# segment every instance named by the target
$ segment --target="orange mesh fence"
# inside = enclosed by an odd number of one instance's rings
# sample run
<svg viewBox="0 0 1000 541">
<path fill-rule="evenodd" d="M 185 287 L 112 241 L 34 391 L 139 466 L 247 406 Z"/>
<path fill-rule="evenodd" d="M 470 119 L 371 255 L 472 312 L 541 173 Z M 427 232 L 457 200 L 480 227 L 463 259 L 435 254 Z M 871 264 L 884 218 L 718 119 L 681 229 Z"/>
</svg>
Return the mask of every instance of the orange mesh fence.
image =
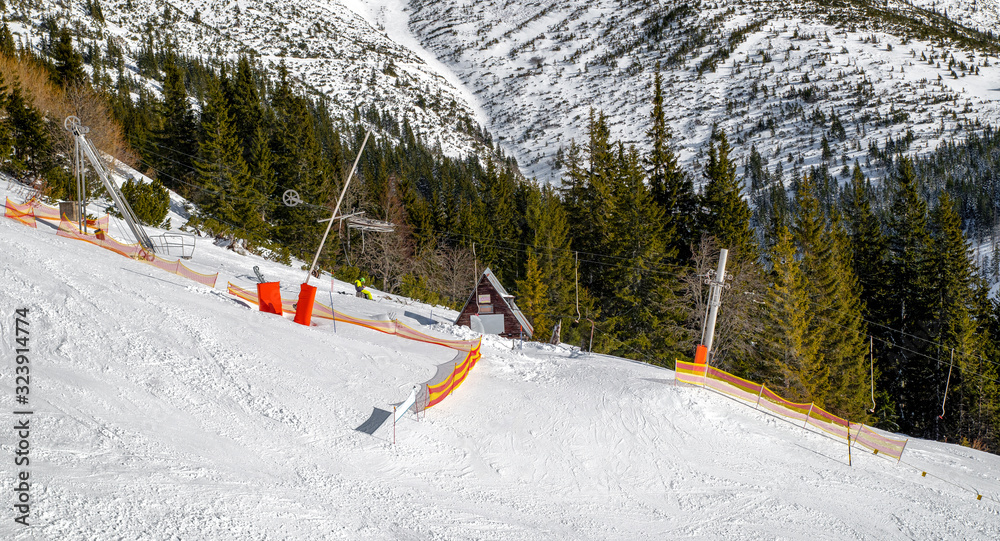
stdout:
<svg viewBox="0 0 1000 541">
<path fill-rule="evenodd" d="M 179 260 L 178 261 L 176 274 L 180 276 L 200 283 L 209 287 L 214 288 L 216 284 L 219 273 L 212 274 L 210 275 L 197 272 L 189 268 Z"/>
<path fill-rule="evenodd" d="M 795 403 L 788 401 L 776 394 L 765 386 L 761 393 L 761 399 L 758 405 L 774 413 L 786 417 L 805 422 L 814 404 L 808 403 Z"/>
<path fill-rule="evenodd" d="M 690 363 L 682 361 L 676 361 L 676 373 L 675 377 L 677 381 L 697 385 L 704 385 L 707 365 L 703 364 Z"/>
<path fill-rule="evenodd" d="M 36 199 L 25 202 L 32 207 L 36 218 L 52 221 L 61 220 L 59 208 L 46 205 Z M 87 219 L 87 224 L 88 228 L 101 229 L 106 232 L 109 228 L 110 216 L 107 214 L 97 219 Z"/>
<path fill-rule="evenodd" d="M 718 369 L 701 364 L 677 361 L 676 366 L 676 381 L 708 387 L 721 393 L 752 403 L 777 415 L 802 422 L 840 439 L 850 438 L 851 444 L 857 444 L 870 450 L 900 460 L 908 440 L 895 438 L 882 434 L 863 424 L 853 423 L 830 413 L 811 403 L 794 403 L 781 397 L 763 385 L 751 382 Z"/>
<path fill-rule="evenodd" d="M 458 388 L 481 357 L 480 349 L 481 343 L 481 338 L 470 351 L 463 356 L 462 353 L 458 353 L 453 361 L 439 366 L 434 378 L 423 384 L 421 389 L 418 393 L 416 405 L 418 411 L 432 407 L 440 402 Z"/>
<path fill-rule="evenodd" d="M 855 436 L 854 442 L 873 451 L 879 452 L 898 460 L 900 459 L 908 441 L 905 439 L 902 440 L 885 436 L 878 433 L 870 427 L 861 424 Z"/>
<path fill-rule="evenodd" d="M 49 206 L 41 203 L 36 200 L 30 204 L 34 207 L 35 217 L 53 221 L 61 219 L 58 208 Z"/>
<path fill-rule="evenodd" d="M 83 234 L 76 224 L 67 220 L 61 220 L 56 235 L 90 243 L 127 257 L 145 262 L 160 269 L 214 288 L 217 280 L 218 274 L 209 275 L 196 272 L 187 267 L 179 260 L 172 261 L 147 251 L 137 244 L 125 244 L 105 234 L 100 238 L 95 234 Z"/>
<path fill-rule="evenodd" d="M 420 386 L 415 407 L 417 411 L 429 408 L 439 403 L 453 392 L 464 380 L 481 357 L 481 338 L 473 341 L 444 339 L 426 334 L 394 320 L 373 320 L 356 317 L 343 313 L 316 301 L 313 308 L 312 317 L 347 323 L 412 340 L 443 346 L 459 352 L 452 361 L 438 366 L 436 375 Z M 250 303 L 260 305 L 257 293 L 229 282 L 228 287 L 229 293 Z M 281 299 L 288 312 L 296 311 L 290 307 L 294 301 Z"/>
<path fill-rule="evenodd" d="M 35 215 L 32 207 L 29 204 L 19 205 L 7 198 L 5 206 L 5 217 L 12 219 L 33 228 L 37 228 L 35 220 Z"/>
<path fill-rule="evenodd" d="M 712 367 L 708 368 L 708 377 L 705 385 L 725 394 L 748 401 L 757 401 L 761 395 L 762 385 L 751 382 Z"/>
</svg>

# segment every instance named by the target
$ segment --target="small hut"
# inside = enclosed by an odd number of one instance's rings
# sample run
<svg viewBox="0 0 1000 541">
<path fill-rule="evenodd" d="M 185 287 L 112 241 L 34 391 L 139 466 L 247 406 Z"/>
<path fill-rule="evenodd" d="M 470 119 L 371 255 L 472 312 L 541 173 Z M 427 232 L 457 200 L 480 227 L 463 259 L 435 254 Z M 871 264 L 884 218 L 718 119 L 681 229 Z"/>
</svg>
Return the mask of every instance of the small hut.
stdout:
<svg viewBox="0 0 1000 541">
<path fill-rule="evenodd" d="M 518 308 L 514 302 L 514 297 L 505 290 L 491 270 L 487 267 L 481 276 L 475 289 L 454 324 L 472 328 L 471 317 L 476 315 L 481 321 L 485 333 L 498 335 L 510 338 L 530 338 L 533 333 L 533 327 L 526 317 Z"/>
</svg>

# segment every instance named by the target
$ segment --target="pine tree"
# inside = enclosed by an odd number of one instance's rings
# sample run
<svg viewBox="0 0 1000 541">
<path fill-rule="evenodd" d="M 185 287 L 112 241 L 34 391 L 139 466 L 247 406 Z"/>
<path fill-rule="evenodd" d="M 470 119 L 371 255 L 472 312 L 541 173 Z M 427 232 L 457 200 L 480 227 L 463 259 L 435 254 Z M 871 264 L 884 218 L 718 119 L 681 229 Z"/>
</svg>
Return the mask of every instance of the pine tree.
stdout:
<svg viewBox="0 0 1000 541">
<path fill-rule="evenodd" d="M 658 70 L 654 77 L 654 94 L 650 130 L 646 133 L 652 142 L 652 149 L 646 161 L 650 167 L 649 176 L 650 189 L 653 199 L 663 209 L 664 215 L 663 233 L 667 239 L 666 243 L 670 250 L 676 252 L 675 262 L 687 262 L 691 256 L 691 247 L 695 241 L 695 219 L 697 204 L 692 181 L 678 166 L 676 155 L 670 147 L 671 133 L 666 121 L 663 105 L 662 81 Z"/>
<path fill-rule="evenodd" d="M 282 64 L 279 68 L 279 81 L 272 97 L 272 108 L 275 114 L 271 148 L 275 161 L 276 184 L 282 189 L 295 189 L 306 204 L 295 207 L 276 206 L 275 217 L 278 224 L 274 231 L 277 240 L 285 244 L 298 257 L 311 260 L 320 240 L 323 225 L 316 221 L 328 217 L 326 210 L 320 211 L 326 205 L 331 205 L 339 192 L 332 186 L 330 168 L 322 158 L 321 149 L 315 135 L 314 125 L 305 99 L 293 95 L 287 79 L 287 69 Z M 321 263 L 327 261 L 334 251 L 331 243 L 327 243 L 327 252 L 321 256 Z M 354 134 L 354 145 L 359 148 L 365 133 L 361 132 Z M 347 179 L 336 179 L 339 185 Z"/>
<path fill-rule="evenodd" d="M 929 271 L 929 286 L 933 294 L 930 299 L 928 328 L 930 340 L 940 345 L 938 356 L 943 357 L 944 351 L 949 353 L 935 368 L 937 396 L 943 404 L 948 383 L 947 371 L 952 362 L 951 351 L 955 353 L 955 365 L 950 379 L 954 389 L 963 388 L 967 378 L 973 370 L 971 365 L 980 355 L 980 342 L 973 316 L 976 311 L 974 286 L 975 280 L 970 246 L 961 229 L 961 222 L 952 199 L 943 191 L 931 215 L 931 243 Z M 957 426 L 954 415 L 945 423 L 952 426 L 943 426 L 937 416 L 939 412 L 936 400 L 918 413 L 917 426 L 925 427 L 923 434 L 940 438 L 948 432 L 958 432 L 963 427 Z M 929 432 L 933 422 L 934 434 Z"/>
<path fill-rule="evenodd" d="M 540 187 L 531 186 L 527 194 L 527 202 L 525 212 L 525 238 L 537 260 L 537 264 L 548 291 L 548 305 L 555 318 L 576 314 L 575 300 L 574 264 L 570 246 L 569 225 L 567 215 L 554 189 L 550 186 Z"/>
<path fill-rule="evenodd" d="M 604 333 L 600 342 L 605 351 L 624 356 L 649 358 L 652 354 L 654 333 L 661 322 L 658 312 L 661 277 L 657 274 L 664 259 L 673 259 L 677 253 L 667 251 L 662 228 L 663 210 L 654 202 L 646 184 L 638 153 L 633 147 L 626 151 L 623 144 L 619 143 L 615 157 L 616 165 L 610 173 L 606 220 L 601 221 L 599 230 L 601 242 L 599 253 L 611 256 L 614 263 L 603 268 L 600 274 L 600 305 L 604 320 Z M 658 344 L 669 349 L 674 344 Z"/>
<path fill-rule="evenodd" d="M 720 245 L 730 250 L 730 258 L 742 258 L 754 261 L 757 257 L 757 250 L 754 241 L 754 236 L 749 224 L 750 214 L 749 204 L 742 198 L 742 187 L 736 176 L 736 164 L 730 160 L 729 154 L 731 150 L 724 132 L 718 130 L 709 143 L 708 162 L 705 167 L 704 176 L 707 182 L 702 198 L 702 203 L 705 213 L 702 217 L 701 230 L 705 233 L 716 237 Z"/>
<path fill-rule="evenodd" d="M 8 89 L 5 82 L 4 74 L 0 72 L 0 168 L 3 168 L 5 164 L 10 157 L 12 149 L 11 127 L 10 126 L 9 115 L 7 111 L 8 93 Z"/>
<path fill-rule="evenodd" d="M 6 105 L 12 148 L 10 160 L 4 166 L 4 170 L 25 184 L 34 184 L 43 180 L 42 175 L 50 166 L 52 144 L 44 116 L 39 110 L 32 106 L 20 85 L 15 83 L 8 96 Z"/>
<path fill-rule="evenodd" d="M 787 227 L 781 227 L 777 232 L 769 257 L 771 265 L 770 284 L 765 297 L 766 312 L 764 326 L 764 343 L 765 358 L 773 360 L 772 368 L 762 370 L 765 383 L 780 390 L 786 398 L 793 400 L 811 400 L 817 376 L 821 374 L 817 359 L 817 338 L 810 331 L 813 317 L 810 310 L 810 303 L 804 277 L 796 260 L 796 251 L 791 233 Z"/>
<path fill-rule="evenodd" d="M 168 55 L 164 66 L 163 101 L 159 104 L 160 124 L 156 130 L 153 139 L 153 149 L 148 153 L 158 177 L 167 187 L 184 194 L 192 195 L 187 182 L 193 175 L 194 170 L 193 161 L 197 146 L 196 128 L 194 117 L 189 104 L 182 72 L 175 62 L 173 55 Z"/>
<path fill-rule="evenodd" d="M 233 116 L 235 134 L 240 143 L 243 150 L 244 158 L 248 163 L 252 163 L 252 148 L 255 143 L 258 130 L 263 120 L 263 111 L 260 98 L 249 60 L 246 56 L 241 56 L 237 64 L 237 68 L 232 82 L 228 87 L 228 96 Z"/>
<path fill-rule="evenodd" d="M 483 210 L 490 216 L 482 237 L 483 245 L 479 254 L 482 261 L 491 268 L 501 281 L 517 276 L 517 252 L 512 242 L 520 239 L 516 200 L 518 188 L 512 174 L 507 169 L 499 169 L 494 161 L 489 160 L 481 180 L 483 196 Z"/>
<path fill-rule="evenodd" d="M 221 222 L 223 229 L 231 232 L 233 236 L 246 238 L 254 230 L 259 228 L 253 226 L 260 218 L 252 211 L 258 198 L 253 190 L 248 168 L 243 160 L 225 97 L 218 81 L 213 78 L 209 84 L 207 99 L 202 111 L 201 126 L 203 134 L 199 150 L 199 157 L 195 164 L 198 172 L 197 183 L 203 187 L 202 210 L 211 218 Z"/>
<path fill-rule="evenodd" d="M 888 288 L 891 293 L 884 302 L 888 319 L 886 327 L 897 331 L 887 331 L 887 339 L 901 347 L 887 349 L 880 355 L 882 380 L 880 387 L 898 399 L 899 428 L 909 434 L 926 435 L 934 416 L 929 414 L 934 409 L 937 363 L 931 359 L 938 355 L 937 349 L 929 346 L 932 333 L 929 324 L 932 289 L 928 281 L 931 275 L 930 240 L 927 224 L 927 205 L 918 194 L 916 174 L 910 157 L 899 158 L 894 174 L 889 179 L 892 192 L 887 221 L 888 259 Z"/>
<path fill-rule="evenodd" d="M 73 48 L 71 36 L 67 28 L 63 28 L 58 31 L 53 53 L 55 62 L 54 80 L 60 87 L 67 88 L 73 85 L 81 84 L 86 80 L 86 75 L 83 69 L 83 60 L 81 55 Z"/>
<path fill-rule="evenodd" d="M 259 207 L 260 221 L 265 224 L 269 219 L 274 209 L 273 198 L 277 196 L 276 189 L 276 177 L 273 167 L 274 160 L 269 145 L 269 138 L 262 125 L 258 125 L 253 136 L 249 162 L 254 190 L 261 198 L 261 203 Z"/>
<path fill-rule="evenodd" d="M 16 55 L 16 48 L 14 39 L 5 20 L 0 27 L 0 56 L 4 56 L 12 58 Z"/>
<path fill-rule="evenodd" d="M 553 324 L 548 299 L 548 287 L 539 268 L 535 255 L 530 249 L 528 252 L 524 279 L 516 281 L 518 296 L 518 306 L 532 324 L 534 328 L 534 339 L 543 341 L 551 333 Z"/>
<path fill-rule="evenodd" d="M 884 272 L 888 257 L 886 239 L 879 220 L 872 209 L 870 201 L 874 196 L 870 183 L 864 176 L 859 164 L 855 161 L 851 183 L 843 199 L 843 205 L 845 220 L 849 234 L 852 266 L 861 290 L 861 297 L 866 307 L 867 318 L 885 324 L 889 317 L 883 310 L 885 300 L 888 294 Z"/>
</svg>

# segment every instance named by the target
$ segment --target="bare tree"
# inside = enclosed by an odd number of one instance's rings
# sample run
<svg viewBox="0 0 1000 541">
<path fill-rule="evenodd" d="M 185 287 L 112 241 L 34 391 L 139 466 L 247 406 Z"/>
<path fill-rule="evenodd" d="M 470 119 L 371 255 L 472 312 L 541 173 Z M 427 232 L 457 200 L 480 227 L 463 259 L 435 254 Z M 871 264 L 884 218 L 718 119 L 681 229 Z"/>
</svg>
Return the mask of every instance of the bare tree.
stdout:
<svg viewBox="0 0 1000 541">
<path fill-rule="evenodd" d="M 728 258 L 726 287 L 722 293 L 713 344 L 712 364 L 722 369 L 746 375 L 755 367 L 756 339 L 762 332 L 763 289 L 762 271 L 759 264 L 731 251 Z M 698 246 L 692 248 L 693 268 L 682 280 L 685 285 L 683 293 L 678 300 L 687 307 L 686 332 L 691 352 L 700 341 L 708 307 L 708 287 L 706 281 L 709 272 L 717 268 L 719 247 L 713 237 L 703 236 Z"/>
<path fill-rule="evenodd" d="M 443 247 L 436 250 L 433 256 L 432 263 L 433 271 L 427 274 L 431 285 L 452 303 L 463 303 L 473 290 L 479 277 L 475 275 L 474 257 L 469 249 L 459 246 L 455 247 Z"/>
</svg>

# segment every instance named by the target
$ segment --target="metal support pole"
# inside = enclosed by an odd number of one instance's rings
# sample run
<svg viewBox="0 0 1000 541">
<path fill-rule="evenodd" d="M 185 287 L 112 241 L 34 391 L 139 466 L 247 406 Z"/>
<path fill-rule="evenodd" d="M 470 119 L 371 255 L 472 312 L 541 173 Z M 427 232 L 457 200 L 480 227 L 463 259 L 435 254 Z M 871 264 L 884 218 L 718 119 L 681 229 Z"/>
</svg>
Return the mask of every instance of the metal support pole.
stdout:
<svg viewBox="0 0 1000 541">
<path fill-rule="evenodd" d="M 717 273 L 714 280 L 710 283 L 709 302 L 709 308 L 707 320 L 703 333 L 703 339 L 702 344 L 706 346 L 711 357 L 716 322 L 719 308 L 721 304 L 721 293 L 724 286 L 726 277 L 725 271 L 728 253 L 728 249 L 721 249 L 720 253 Z"/>
<path fill-rule="evenodd" d="M 364 149 L 371 133 L 369 129 L 366 134 L 350 173 L 345 181 L 345 185 L 339 197 L 331 217 L 313 261 L 308 272 L 304 283 L 308 284 L 309 279 L 316 266 L 319 257 L 336 216 L 351 180 L 354 175 Z"/>
<path fill-rule="evenodd" d="M 86 187 L 84 177 L 83 153 L 78 139 L 74 136 L 75 171 L 75 177 L 77 188 L 78 205 L 77 209 L 78 229 L 86 235 Z"/>
</svg>

